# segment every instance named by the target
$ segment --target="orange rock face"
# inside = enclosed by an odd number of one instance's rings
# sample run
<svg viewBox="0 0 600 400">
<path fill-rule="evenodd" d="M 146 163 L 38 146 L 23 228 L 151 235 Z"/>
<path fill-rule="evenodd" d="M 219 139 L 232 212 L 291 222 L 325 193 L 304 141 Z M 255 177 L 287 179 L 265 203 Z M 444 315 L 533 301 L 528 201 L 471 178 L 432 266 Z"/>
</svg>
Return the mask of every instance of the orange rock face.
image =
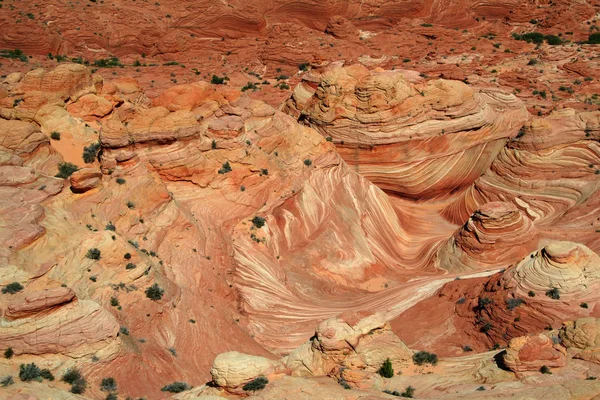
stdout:
<svg viewBox="0 0 600 400">
<path fill-rule="evenodd" d="M 448 0 L 399 2 L 365 1 L 179 2 L 172 4 L 92 1 L 85 4 L 19 2 L 19 6 L 0 0 L 0 73 L 0 335 L 2 398 L 68 399 L 78 395 L 61 378 L 71 367 L 79 370 L 86 382 L 81 398 L 163 398 L 372 399 L 413 395 L 417 398 L 500 398 L 589 399 L 600 396 L 598 338 L 600 259 L 600 125 L 597 46 L 583 43 L 598 24 L 598 6 L 587 1 L 515 2 Z M 20 378 L 20 365 L 32 363 L 55 374 L 55 380 L 29 381 Z M 536 31 L 546 35 L 539 44 L 517 39 L 520 33 Z M 117 382 L 117 389 L 101 384 L 109 376 Z"/>
</svg>

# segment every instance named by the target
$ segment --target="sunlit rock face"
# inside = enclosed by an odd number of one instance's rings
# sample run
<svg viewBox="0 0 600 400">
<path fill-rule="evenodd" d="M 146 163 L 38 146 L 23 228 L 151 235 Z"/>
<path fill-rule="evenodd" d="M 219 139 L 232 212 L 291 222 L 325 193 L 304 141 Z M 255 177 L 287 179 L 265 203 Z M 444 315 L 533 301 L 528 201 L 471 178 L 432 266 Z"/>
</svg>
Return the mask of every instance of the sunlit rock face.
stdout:
<svg viewBox="0 0 600 400">
<path fill-rule="evenodd" d="M 334 142 L 342 158 L 358 172 L 383 189 L 402 197 L 420 200 L 443 197 L 466 188 L 484 173 L 502 149 L 507 139 L 514 136 L 528 117 L 524 106 L 514 95 L 492 90 L 475 90 L 462 82 L 443 80 L 410 82 L 401 71 L 371 71 L 360 65 L 346 67 L 333 67 L 310 72 L 296 88 L 291 98 L 286 104 L 284 110 L 315 129 Z"/>
</svg>

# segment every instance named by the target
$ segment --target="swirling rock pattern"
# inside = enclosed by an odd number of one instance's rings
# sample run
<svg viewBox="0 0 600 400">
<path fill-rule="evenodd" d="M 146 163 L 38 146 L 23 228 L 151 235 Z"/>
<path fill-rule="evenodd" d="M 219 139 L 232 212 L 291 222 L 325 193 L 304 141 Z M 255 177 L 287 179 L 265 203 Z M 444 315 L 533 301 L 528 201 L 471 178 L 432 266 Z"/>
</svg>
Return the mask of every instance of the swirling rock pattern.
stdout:
<svg viewBox="0 0 600 400">
<path fill-rule="evenodd" d="M 521 259 L 537 248 L 537 231 L 531 220 L 512 203 L 494 202 L 485 204 L 471 216 L 468 220 L 439 251 L 436 261 L 437 267 L 454 272 L 463 272 L 485 266 L 493 267 L 506 266 Z"/>
<path fill-rule="evenodd" d="M 415 199 L 442 197 L 467 187 L 485 172 L 504 145 L 507 138 L 515 135 L 527 117 L 526 109 L 514 96 L 498 91 L 475 91 L 461 82 L 440 80 L 414 85 L 410 84 L 401 72 L 389 71 L 372 72 L 358 65 L 349 67 L 333 67 L 320 72 L 311 72 L 295 90 L 293 95 L 286 105 L 286 111 L 308 124 L 335 142 L 341 156 L 360 173 L 382 188 L 403 197 Z"/>
</svg>

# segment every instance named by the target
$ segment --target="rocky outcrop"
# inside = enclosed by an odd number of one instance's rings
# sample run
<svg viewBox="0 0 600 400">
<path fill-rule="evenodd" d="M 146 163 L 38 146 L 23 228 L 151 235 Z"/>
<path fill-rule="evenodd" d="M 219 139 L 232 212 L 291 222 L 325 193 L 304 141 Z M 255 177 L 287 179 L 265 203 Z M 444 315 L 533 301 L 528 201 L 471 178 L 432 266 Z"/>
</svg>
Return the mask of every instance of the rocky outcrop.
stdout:
<svg viewBox="0 0 600 400">
<path fill-rule="evenodd" d="M 60 288 L 48 289 L 25 294 L 10 302 L 6 308 L 4 317 L 10 320 L 21 318 L 30 317 L 36 314 L 52 310 L 56 307 L 62 306 L 64 304 L 73 301 L 76 297 L 74 292 L 68 288 L 58 287 Z"/>
<path fill-rule="evenodd" d="M 510 341 L 503 358 L 504 364 L 512 371 L 518 374 L 529 371 L 539 371 L 544 366 L 551 368 L 562 367 L 566 365 L 566 350 L 559 345 L 554 343 L 548 336 L 541 334 L 540 335 L 514 338 Z"/>
<path fill-rule="evenodd" d="M 512 203 L 494 202 L 482 205 L 437 253 L 436 266 L 451 272 L 464 272 L 485 267 L 503 267 L 520 260 L 537 248 L 537 231 L 531 220 Z"/>
<path fill-rule="evenodd" d="M 86 169 L 81 169 L 73 173 L 70 177 L 71 190 L 76 193 L 82 193 L 90 190 L 99 186 L 101 183 L 102 174 L 101 171 L 90 168 L 84 168 Z"/>
<path fill-rule="evenodd" d="M 596 363 L 600 363 L 600 319 L 588 317 L 565 323 L 559 332 L 559 336 L 564 346 L 569 349 L 572 349 L 577 353 L 573 356 L 580 359 L 592 361 Z"/>
<path fill-rule="evenodd" d="M 219 386 L 225 388 L 234 389 L 260 376 L 264 376 L 283 371 L 284 367 L 282 363 L 262 357 L 253 356 L 236 352 L 227 352 L 217 356 L 210 371 L 214 383 Z"/>
<path fill-rule="evenodd" d="M 359 320 L 357 315 L 351 314 L 337 318 L 328 319 L 318 326 L 314 336 L 307 342 L 292 352 L 286 359 L 286 364 L 294 376 L 310 376 L 335 375 L 356 386 L 360 386 L 366 384 L 367 377 L 377 371 L 388 357 L 396 370 L 407 367 L 411 362 L 412 353 L 398 337 L 392 333 L 389 326 L 381 314 L 375 314 Z"/>
<path fill-rule="evenodd" d="M 417 199 L 442 197 L 467 187 L 486 171 L 503 146 L 507 138 L 514 136 L 527 118 L 527 113 L 523 105 L 516 97 L 502 92 L 489 90 L 475 90 L 461 82 L 440 80 L 413 85 L 399 71 L 370 71 L 362 66 L 356 65 L 349 67 L 334 66 L 323 71 L 311 71 L 297 87 L 284 108 L 287 112 L 308 124 L 333 141 L 344 160 L 377 185 L 402 197 Z"/>
</svg>

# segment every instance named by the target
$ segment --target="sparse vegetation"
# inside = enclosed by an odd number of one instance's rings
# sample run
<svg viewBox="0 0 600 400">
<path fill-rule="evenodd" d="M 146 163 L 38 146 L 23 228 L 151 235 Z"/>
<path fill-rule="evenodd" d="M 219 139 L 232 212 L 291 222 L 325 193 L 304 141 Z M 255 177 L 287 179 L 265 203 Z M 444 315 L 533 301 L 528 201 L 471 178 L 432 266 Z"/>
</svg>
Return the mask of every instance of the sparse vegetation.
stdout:
<svg viewBox="0 0 600 400">
<path fill-rule="evenodd" d="M 169 384 L 161 388 L 161 391 L 166 392 L 174 393 L 178 393 L 191 389 L 191 386 L 184 382 L 176 382 Z"/>
<path fill-rule="evenodd" d="M 34 362 L 29 364 L 21 364 L 19 370 L 19 376 L 20 380 L 24 382 L 33 381 L 41 381 L 45 379 L 53 380 L 54 378 L 48 369 L 40 369 Z"/>
<path fill-rule="evenodd" d="M 551 373 L 550 368 L 545 365 L 544 365 L 540 368 L 540 372 L 543 374 L 552 374 L 552 371 Z"/>
<path fill-rule="evenodd" d="M 546 295 L 547 296 L 555 300 L 561 299 L 560 298 L 560 293 L 558 288 L 552 288 L 545 293 Z"/>
<path fill-rule="evenodd" d="M 254 226 L 259 229 L 263 227 L 264 226 L 266 221 L 264 218 L 257 216 L 255 216 L 251 221 L 253 225 Z"/>
<path fill-rule="evenodd" d="M 14 354 L 14 349 L 13 351 L 12 347 L 8 347 L 4 352 L 4 356 L 6 359 L 10 359 L 12 358 Z"/>
<path fill-rule="evenodd" d="M 588 303 L 584 302 L 582 302 L 581 304 L 580 302 L 580 307 L 586 309 L 588 309 L 589 305 L 588 307 Z"/>
<path fill-rule="evenodd" d="M 312 161 L 310 159 L 306 159 L 303 161 L 305 166 L 310 166 L 312 165 Z"/>
<path fill-rule="evenodd" d="M 484 333 L 488 333 L 493 327 L 493 325 L 491 323 L 487 322 L 480 328 L 480 331 Z"/>
<path fill-rule="evenodd" d="M 438 361 L 438 358 L 436 354 L 427 352 L 425 351 L 418 351 L 420 352 L 415 353 L 412 358 L 414 363 L 417 365 L 422 365 L 427 364 L 436 365 Z"/>
<path fill-rule="evenodd" d="M 111 297 L 110 302 L 111 306 L 116 307 L 118 307 L 120 305 L 119 300 L 115 297 Z"/>
<path fill-rule="evenodd" d="M 530 291 L 528 293 L 529 298 L 530 297 L 535 297 L 536 294 L 534 293 L 536 292 Z"/>
<path fill-rule="evenodd" d="M 92 248 L 91 250 L 90 248 L 86 254 L 86 258 L 94 260 L 100 260 L 101 256 L 101 252 L 100 250 L 96 248 Z"/>
<path fill-rule="evenodd" d="M 387 358 L 382 365 L 378 371 L 379 375 L 380 375 L 385 378 L 392 378 L 394 375 L 394 370 L 391 362 L 389 358 Z"/>
<path fill-rule="evenodd" d="M 511 311 L 523 304 L 524 302 L 522 299 L 518 298 L 510 298 L 506 300 L 506 303 L 507 309 Z"/>
<path fill-rule="evenodd" d="M 94 61 L 94 66 L 98 68 L 108 68 L 119 67 L 123 67 L 123 66 L 120 62 L 120 60 L 116 57 L 109 57 L 111 58 L 103 59 L 99 59 Z"/>
<path fill-rule="evenodd" d="M 100 389 L 101 391 L 110 392 L 116 392 L 117 390 L 117 383 L 115 379 L 111 377 L 107 377 L 109 378 L 103 378 L 100 385 Z"/>
<path fill-rule="evenodd" d="M 83 154 L 82 156 L 85 163 L 93 163 L 96 159 L 96 158 L 101 146 L 100 143 L 96 142 L 97 143 L 93 143 L 88 146 L 84 147 Z"/>
<path fill-rule="evenodd" d="M 54 176 L 60 178 L 65 179 L 69 178 L 71 175 L 79 169 L 77 166 L 69 162 L 63 162 L 58 164 L 58 173 Z"/>
<path fill-rule="evenodd" d="M 222 85 L 226 84 L 226 80 L 227 81 L 230 79 L 226 76 L 222 77 L 220 77 L 216 75 L 212 75 L 211 82 L 211 84 Z"/>
<path fill-rule="evenodd" d="M 110 222 L 107 225 L 106 223 L 105 230 L 113 231 L 117 230 L 116 229 L 115 225 Z"/>
<path fill-rule="evenodd" d="M 51 139 L 54 140 L 59 141 L 61 138 L 61 134 L 58 132 L 56 131 L 52 131 L 50 135 Z"/>
<path fill-rule="evenodd" d="M 120 177 L 116 179 L 116 183 L 120 185 L 122 185 L 126 183 L 126 180 L 124 178 L 120 178 Z"/>
<path fill-rule="evenodd" d="M 162 298 L 164 294 L 164 290 L 156 283 L 154 283 L 154 284 L 146 289 L 145 293 L 147 298 L 148 298 L 154 301 L 159 301 L 157 300 L 163 299 Z"/>
<path fill-rule="evenodd" d="M 484 309 L 489 305 L 493 304 L 494 301 L 491 299 L 487 297 L 480 297 L 478 301 L 478 308 L 480 309 Z"/>
<path fill-rule="evenodd" d="M 28 57 L 24 54 L 22 50 L 18 49 L 13 49 L 15 50 L 0 50 L 0 57 L 12 59 L 18 59 L 23 62 L 24 62 L 28 61 Z"/>
<path fill-rule="evenodd" d="M 589 34 L 587 42 L 589 44 L 600 44 L 600 32 L 596 32 Z"/>
<path fill-rule="evenodd" d="M 218 170 L 218 174 L 225 174 L 232 171 L 232 169 L 228 161 L 226 161 L 223 165 L 222 163 L 222 168 Z"/>
<path fill-rule="evenodd" d="M 384 390 L 383 392 L 387 394 L 392 395 L 398 397 L 409 398 L 413 398 L 415 390 L 412 386 L 408 386 L 405 390 L 405 391 L 401 393 L 397 391 Z"/>
<path fill-rule="evenodd" d="M 243 386 L 243 390 L 248 391 L 256 391 L 264 389 L 268 383 L 269 382 L 267 378 L 263 376 L 260 376 L 256 378 L 247 383 Z"/>
<path fill-rule="evenodd" d="M 13 282 L 8 284 L 2 288 L 2 294 L 15 294 L 23 290 L 24 288 L 20 283 L 16 282 Z"/>
<path fill-rule="evenodd" d="M 128 263 L 125 268 L 127 270 L 135 269 L 136 267 L 136 265 L 132 263 Z"/>
<path fill-rule="evenodd" d="M 12 376 L 7 376 L 3 378 L 0 381 L 0 386 L 2 387 L 6 387 L 11 385 L 14 384 L 14 380 Z"/>
</svg>

